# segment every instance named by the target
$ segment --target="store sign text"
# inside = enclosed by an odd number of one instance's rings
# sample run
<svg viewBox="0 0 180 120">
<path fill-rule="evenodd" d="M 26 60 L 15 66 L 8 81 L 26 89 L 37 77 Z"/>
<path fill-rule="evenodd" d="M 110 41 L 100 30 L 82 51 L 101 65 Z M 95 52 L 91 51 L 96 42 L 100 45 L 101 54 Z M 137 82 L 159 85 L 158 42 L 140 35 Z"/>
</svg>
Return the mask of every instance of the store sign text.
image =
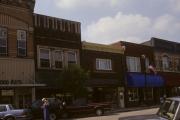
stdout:
<svg viewBox="0 0 180 120">
<path fill-rule="evenodd" d="M 20 80 L 0 80 L 0 85 L 4 85 L 17 84 L 22 84 L 22 81 Z"/>
</svg>

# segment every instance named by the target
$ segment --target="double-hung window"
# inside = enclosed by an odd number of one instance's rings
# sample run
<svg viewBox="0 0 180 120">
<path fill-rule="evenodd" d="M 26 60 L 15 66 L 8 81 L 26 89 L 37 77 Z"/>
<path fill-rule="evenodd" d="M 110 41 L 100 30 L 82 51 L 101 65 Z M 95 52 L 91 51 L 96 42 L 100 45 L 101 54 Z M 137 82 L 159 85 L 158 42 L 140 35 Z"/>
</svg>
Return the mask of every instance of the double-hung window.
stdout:
<svg viewBox="0 0 180 120">
<path fill-rule="evenodd" d="M 180 72 L 180 58 L 176 59 L 175 60 L 175 71 L 176 71 Z"/>
<path fill-rule="evenodd" d="M 140 58 L 138 57 L 127 56 L 126 59 L 127 66 L 128 72 L 141 72 Z"/>
<path fill-rule="evenodd" d="M 170 68 L 170 58 L 167 56 L 163 56 L 162 59 L 163 70 L 169 70 Z"/>
<path fill-rule="evenodd" d="M 7 54 L 7 29 L 2 27 L 0 27 L 0 56 L 6 56 Z"/>
<path fill-rule="evenodd" d="M 40 48 L 39 53 L 39 58 L 40 68 L 50 68 L 50 50 L 48 49 Z"/>
<path fill-rule="evenodd" d="M 54 51 L 54 58 L 53 56 L 54 60 L 54 65 L 55 69 L 59 69 L 63 68 L 63 52 L 59 50 L 55 50 L 57 51 Z"/>
<path fill-rule="evenodd" d="M 75 51 L 68 51 L 67 54 L 68 61 L 68 65 L 75 64 L 77 64 L 77 55 Z"/>
<path fill-rule="evenodd" d="M 112 64 L 111 59 L 101 59 L 97 58 L 96 61 L 96 70 L 112 70 Z"/>
<path fill-rule="evenodd" d="M 23 57 L 24 57 L 28 54 L 26 52 L 27 48 L 25 47 L 27 47 L 26 42 L 27 44 L 27 34 L 25 30 L 17 30 L 17 43 L 18 51 L 17 49 L 18 55 L 18 56 Z"/>
</svg>

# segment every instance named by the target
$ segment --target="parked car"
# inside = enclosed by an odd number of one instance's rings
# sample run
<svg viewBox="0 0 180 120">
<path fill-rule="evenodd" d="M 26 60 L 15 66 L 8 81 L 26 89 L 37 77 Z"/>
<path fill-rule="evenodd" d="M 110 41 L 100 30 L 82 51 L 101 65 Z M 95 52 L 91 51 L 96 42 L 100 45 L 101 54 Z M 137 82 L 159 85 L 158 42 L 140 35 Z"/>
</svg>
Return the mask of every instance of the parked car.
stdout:
<svg viewBox="0 0 180 120">
<path fill-rule="evenodd" d="M 170 98 L 167 98 L 163 104 L 160 108 L 157 114 L 160 120 L 180 120 L 180 97 L 174 97 Z"/>
<path fill-rule="evenodd" d="M 14 109 L 12 105 L 10 104 L 0 104 L 0 119 L 3 120 L 30 120 L 32 119 L 32 115 L 31 115 L 29 110 L 27 109 Z"/>
<path fill-rule="evenodd" d="M 62 104 L 60 100 L 55 98 L 47 98 L 48 102 L 49 102 L 49 106 L 48 108 L 49 112 L 50 120 L 56 120 L 59 116 L 60 118 L 61 111 L 63 108 L 62 109 Z M 33 102 L 31 106 L 31 110 L 33 115 L 33 118 L 43 118 L 43 112 L 42 107 L 43 103 L 42 100 L 37 100 Z"/>
<path fill-rule="evenodd" d="M 75 101 L 74 103 L 70 105 L 66 105 L 66 108 L 65 106 L 62 113 L 62 117 L 68 117 L 72 115 L 85 114 L 87 114 L 92 113 L 98 115 L 96 116 L 100 116 L 103 115 L 105 111 L 111 110 L 111 105 L 113 105 L 109 102 L 99 103 L 90 103 L 83 101 L 85 102 L 80 101 L 82 102 L 77 102 Z"/>
</svg>

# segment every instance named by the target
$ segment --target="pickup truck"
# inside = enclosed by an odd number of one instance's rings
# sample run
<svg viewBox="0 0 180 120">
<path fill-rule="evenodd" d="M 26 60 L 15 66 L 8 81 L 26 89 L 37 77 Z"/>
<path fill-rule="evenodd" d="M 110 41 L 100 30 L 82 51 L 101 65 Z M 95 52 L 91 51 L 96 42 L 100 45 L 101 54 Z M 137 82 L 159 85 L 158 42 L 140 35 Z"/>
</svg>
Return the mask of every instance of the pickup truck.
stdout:
<svg viewBox="0 0 180 120">
<path fill-rule="evenodd" d="M 27 109 L 14 109 L 12 105 L 10 104 L 0 104 L 0 120 L 31 120 L 32 118 L 31 114 L 30 113 Z"/>
</svg>

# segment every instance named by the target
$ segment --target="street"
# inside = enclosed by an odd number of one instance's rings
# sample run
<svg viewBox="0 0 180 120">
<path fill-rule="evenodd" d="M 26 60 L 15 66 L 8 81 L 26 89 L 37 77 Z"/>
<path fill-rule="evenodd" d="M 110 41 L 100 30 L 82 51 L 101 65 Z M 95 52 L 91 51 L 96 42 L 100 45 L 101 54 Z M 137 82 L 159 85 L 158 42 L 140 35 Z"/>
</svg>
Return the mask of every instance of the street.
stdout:
<svg viewBox="0 0 180 120">
<path fill-rule="evenodd" d="M 157 108 L 153 108 L 153 109 L 140 110 L 138 111 L 124 112 L 116 113 L 112 114 L 108 113 L 103 116 L 97 117 L 91 117 L 83 118 L 69 119 L 70 120 L 138 120 L 151 119 L 156 117 L 156 115 L 155 115 L 158 109 Z"/>
</svg>

